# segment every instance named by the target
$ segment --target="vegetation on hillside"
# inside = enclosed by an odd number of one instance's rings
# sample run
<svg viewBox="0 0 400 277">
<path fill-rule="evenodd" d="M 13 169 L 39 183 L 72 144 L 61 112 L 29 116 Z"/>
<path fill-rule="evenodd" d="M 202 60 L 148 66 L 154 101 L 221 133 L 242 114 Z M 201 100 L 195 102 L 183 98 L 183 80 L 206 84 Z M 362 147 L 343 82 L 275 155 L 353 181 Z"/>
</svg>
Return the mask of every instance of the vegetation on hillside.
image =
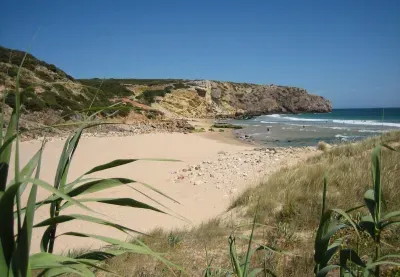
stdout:
<svg viewBox="0 0 400 277">
<path fill-rule="evenodd" d="M 171 93 L 171 88 L 169 87 L 167 87 L 161 90 L 146 90 L 142 92 L 142 94 L 137 97 L 138 100 L 145 104 L 150 105 L 155 102 L 156 97 L 164 97 L 167 93 Z"/>
<path fill-rule="evenodd" d="M 134 85 L 143 85 L 150 86 L 161 85 L 165 85 L 180 82 L 183 80 L 179 79 L 133 79 L 135 78 L 129 79 L 119 79 L 109 78 L 111 79 L 107 79 L 103 80 L 108 83 L 109 83 L 110 86 L 115 86 L 115 90 L 118 86 L 123 86 L 123 84 Z M 94 79 L 78 79 L 78 81 L 86 85 L 91 86 L 97 86 L 100 82 L 101 84 L 102 79 L 96 78 L 92 78 Z"/>
<path fill-rule="evenodd" d="M 25 52 L 17 50 L 7 48 L 0 46 L 0 63 L 7 63 L 11 64 L 15 66 L 10 72 L 11 76 L 16 76 L 17 71 L 19 66 L 21 65 L 25 55 Z M 32 71 L 36 70 L 37 67 L 40 66 L 44 67 L 52 72 L 56 73 L 58 75 L 66 78 L 72 81 L 75 79 L 58 68 L 53 64 L 49 64 L 36 58 L 30 54 L 27 54 L 24 61 L 22 67 L 28 69 Z"/>
<path fill-rule="evenodd" d="M 44 111 L 47 109 L 63 111 L 64 115 L 72 114 L 87 109 L 91 106 L 106 107 L 113 104 L 112 100 L 121 96 L 128 96 L 133 94 L 127 89 L 120 91 L 116 94 L 105 83 L 105 88 L 100 87 L 100 83 L 95 86 L 87 86 L 79 84 L 70 76 L 52 64 L 48 64 L 35 58 L 28 53 L 20 70 L 19 83 L 21 90 L 21 95 L 22 111 Z M 3 94 L 7 95 L 5 101 L 6 104 L 13 108 L 15 107 L 15 79 L 18 73 L 20 64 L 24 56 L 23 52 L 0 47 L 0 83 L 5 84 L 5 90 Z M 116 114 L 121 115 L 126 115 L 130 107 L 123 106 Z M 111 114 L 104 110 L 103 115 Z"/>
</svg>

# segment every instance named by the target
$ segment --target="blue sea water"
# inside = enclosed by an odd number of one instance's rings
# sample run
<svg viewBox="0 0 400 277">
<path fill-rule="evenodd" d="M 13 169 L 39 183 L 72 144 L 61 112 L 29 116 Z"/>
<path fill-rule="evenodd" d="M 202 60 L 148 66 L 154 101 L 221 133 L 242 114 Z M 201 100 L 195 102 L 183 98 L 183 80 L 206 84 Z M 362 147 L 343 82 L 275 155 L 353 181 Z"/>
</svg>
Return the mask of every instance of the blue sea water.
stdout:
<svg viewBox="0 0 400 277">
<path fill-rule="evenodd" d="M 400 108 L 371 108 L 369 109 L 334 109 L 331 113 L 279 114 L 264 115 L 248 120 L 236 120 L 231 123 L 240 124 L 247 127 L 242 130 L 236 131 L 236 135 L 241 139 L 245 135 L 249 136 L 254 141 L 263 144 L 279 146 L 314 146 L 321 140 L 331 143 L 337 143 L 349 141 L 354 141 L 377 135 L 393 130 L 400 130 Z"/>
</svg>

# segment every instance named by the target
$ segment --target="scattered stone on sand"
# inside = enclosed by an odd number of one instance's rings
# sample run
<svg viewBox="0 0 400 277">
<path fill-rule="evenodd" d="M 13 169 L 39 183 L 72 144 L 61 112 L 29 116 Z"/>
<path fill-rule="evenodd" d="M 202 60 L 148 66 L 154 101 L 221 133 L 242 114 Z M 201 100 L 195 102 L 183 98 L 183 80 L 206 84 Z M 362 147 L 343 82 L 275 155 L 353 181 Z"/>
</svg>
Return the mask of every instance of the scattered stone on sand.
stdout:
<svg viewBox="0 0 400 277">
<path fill-rule="evenodd" d="M 204 189 L 214 186 L 217 190 L 221 190 L 225 193 L 232 195 L 237 193 L 247 186 L 262 179 L 265 175 L 270 173 L 284 165 L 288 166 L 293 163 L 300 161 L 310 156 L 316 149 L 312 147 L 307 147 L 295 148 L 291 147 L 285 148 L 268 148 L 256 147 L 256 148 L 239 152 L 219 152 L 217 156 L 211 159 L 203 161 L 195 165 L 189 165 L 180 170 L 175 182 L 189 182 L 196 186 L 203 185 Z"/>
</svg>

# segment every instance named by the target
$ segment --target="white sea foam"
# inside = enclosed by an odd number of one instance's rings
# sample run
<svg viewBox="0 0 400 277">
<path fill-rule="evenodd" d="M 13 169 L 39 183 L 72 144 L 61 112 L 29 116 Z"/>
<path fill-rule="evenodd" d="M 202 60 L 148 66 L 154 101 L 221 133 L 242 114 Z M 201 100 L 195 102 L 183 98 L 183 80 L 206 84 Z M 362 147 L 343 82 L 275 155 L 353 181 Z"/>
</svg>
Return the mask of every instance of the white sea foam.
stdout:
<svg viewBox="0 0 400 277">
<path fill-rule="evenodd" d="M 350 136 L 338 134 L 336 135 L 335 136 L 335 137 L 340 139 L 344 141 L 353 140 L 358 138 L 362 138 L 364 136 Z"/>
<path fill-rule="evenodd" d="M 302 126 L 306 127 L 310 127 L 314 125 L 297 124 L 292 124 L 288 123 L 285 125 L 295 126 L 299 126 L 304 127 Z"/>
<path fill-rule="evenodd" d="M 384 122 L 374 121 L 368 120 L 364 121 L 360 120 L 334 120 L 331 122 L 341 124 L 360 125 L 378 126 L 382 126 L 395 127 L 400 128 L 400 123 Z"/>
<path fill-rule="evenodd" d="M 278 123 L 284 121 L 291 121 L 312 122 L 325 122 L 338 124 L 351 125 L 375 126 L 391 127 L 400 128 L 400 123 L 396 122 L 383 122 L 371 120 L 355 120 L 335 119 L 309 118 L 304 118 L 289 116 L 278 114 L 270 114 L 272 115 L 267 115 L 263 118 L 265 119 L 265 117 L 269 118 L 273 118 L 277 121 L 267 121 L 263 120 L 259 122 L 266 124 L 274 123 Z M 333 129 L 338 129 L 343 127 L 329 127 Z M 285 122 L 285 124 L 289 124 L 287 123 Z"/>
<path fill-rule="evenodd" d="M 363 130 L 358 130 L 358 132 L 363 133 L 383 133 L 388 131 L 382 130 L 367 130 L 361 129 Z"/>
<path fill-rule="evenodd" d="M 275 124 L 279 122 L 264 121 L 260 121 L 260 123 L 267 124 Z"/>
<path fill-rule="evenodd" d="M 334 136 L 337 138 L 350 138 L 350 136 L 340 135 L 342 134 L 338 134 Z"/>
<path fill-rule="evenodd" d="M 273 114 L 271 115 L 267 115 L 267 117 L 277 118 L 285 120 L 298 121 L 306 121 L 315 122 L 319 122 L 328 121 L 325 119 L 317 119 L 299 118 L 287 116 L 283 116 L 278 114 Z"/>
<path fill-rule="evenodd" d="M 350 129 L 346 127 L 325 127 L 327 128 L 337 130 L 348 130 L 349 132 Z"/>
<path fill-rule="evenodd" d="M 282 116 L 278 114 L 270 114 L 272 115 L 267 115 L 267 117 L 279 118 Z"/>
</svg>

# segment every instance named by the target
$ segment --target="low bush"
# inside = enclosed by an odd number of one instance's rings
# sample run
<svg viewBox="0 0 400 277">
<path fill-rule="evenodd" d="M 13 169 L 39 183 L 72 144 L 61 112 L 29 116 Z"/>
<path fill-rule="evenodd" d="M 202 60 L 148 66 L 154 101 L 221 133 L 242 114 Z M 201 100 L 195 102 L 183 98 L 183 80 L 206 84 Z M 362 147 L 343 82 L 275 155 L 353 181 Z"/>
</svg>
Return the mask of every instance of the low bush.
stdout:
<svg viewBox="0 0 400 277">
<path fill-rule="evenodd" d="M 191 87 L 183 83 L 177 83 L 173 85 L 175 89 L 186 89 Z"/>
<path fill-rule="evenodd" d="M 215 123 L 211 126 L 214 128 L 221 128 L 238 129 L 243 129 L 243 127 L 239 125 L 235 125 L 227 123 Z"/>
<path fill-rule="evenodd" d="M 155 102 L 155 98 L 158 96 L 160 97 L 164 97 L 166 94 L 171 92 L 171 91 L 167 89 L 162 89 L 164 90 L 149 90 L 143 91 L 141 95 L 137 98 L 143 103 L 149 105 Z"/>
</svg>

